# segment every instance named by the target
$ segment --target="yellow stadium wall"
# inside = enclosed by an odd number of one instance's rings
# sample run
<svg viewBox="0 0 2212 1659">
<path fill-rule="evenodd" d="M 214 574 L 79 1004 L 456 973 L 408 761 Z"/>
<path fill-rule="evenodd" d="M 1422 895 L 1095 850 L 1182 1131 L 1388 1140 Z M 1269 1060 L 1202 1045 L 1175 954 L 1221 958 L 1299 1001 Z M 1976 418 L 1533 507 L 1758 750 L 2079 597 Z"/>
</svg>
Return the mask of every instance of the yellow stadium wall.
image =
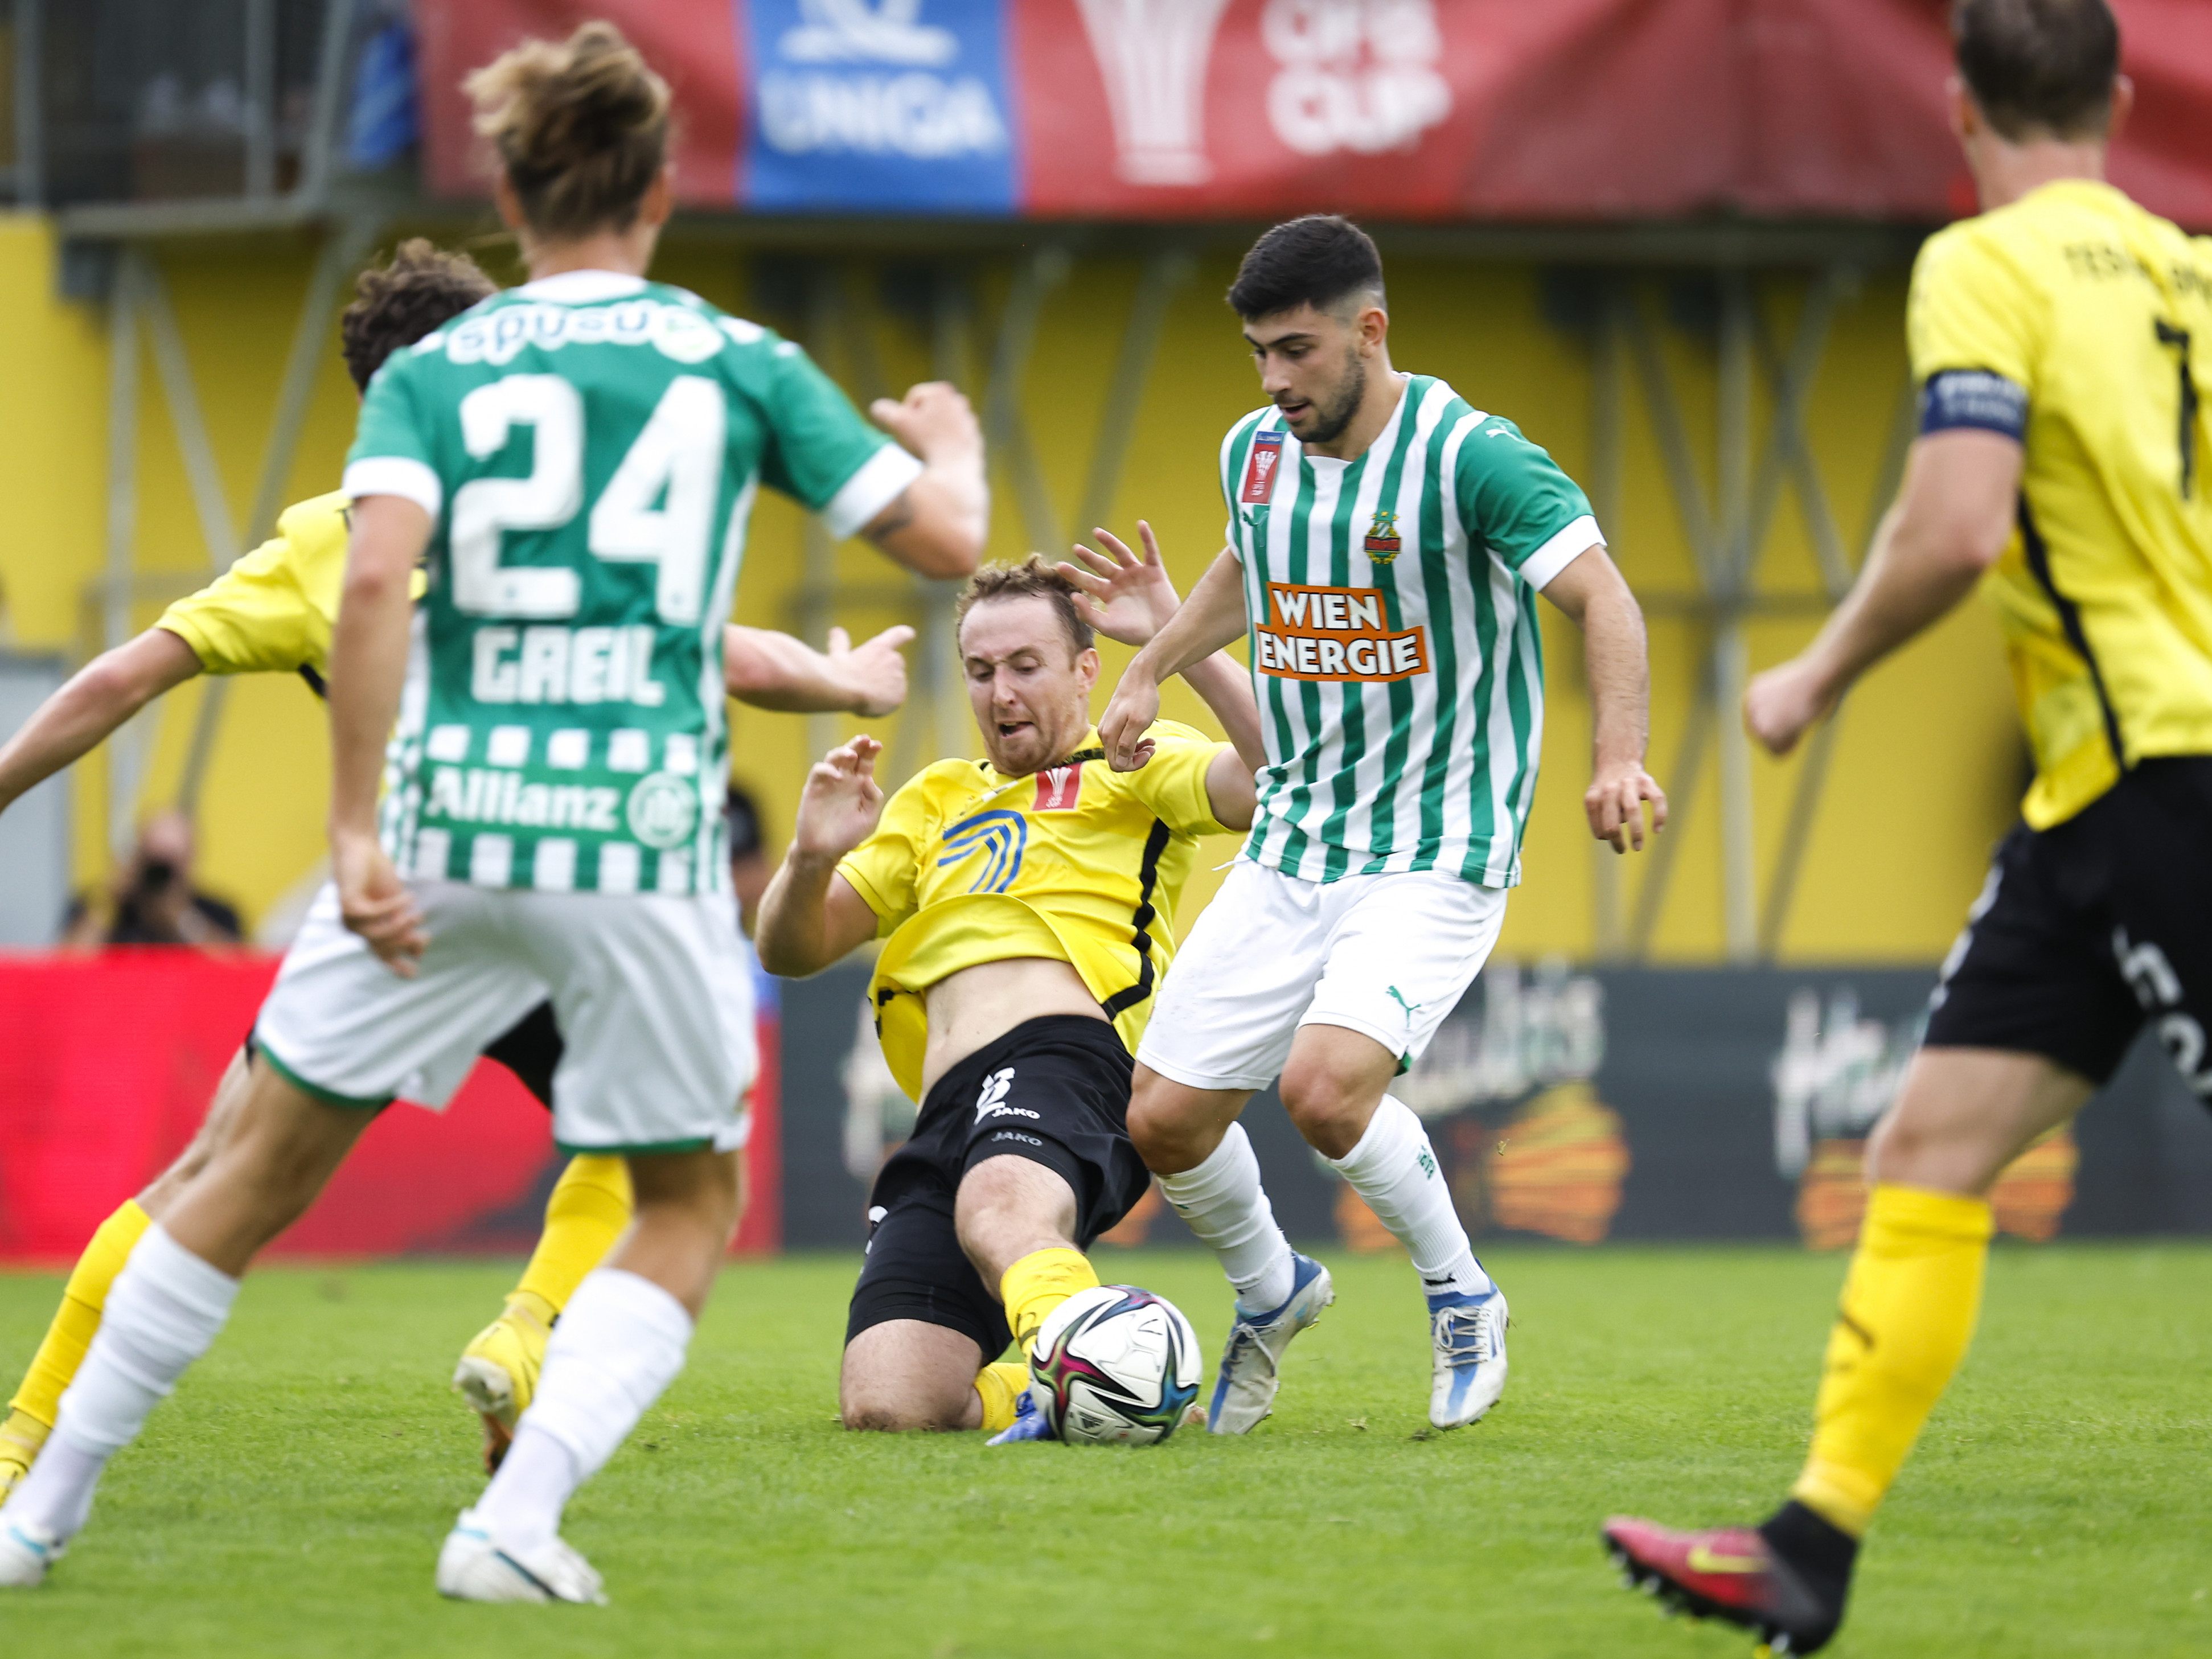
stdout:
<svg viewBox="0 0 2212 1659">
<path fill-rule="evenodd" d="M 2021 768 L 1993 623 L 1972 605 L 1880 671 L 1850 702 L 1780 953 L 1790 960 L 1927 960 L 1942 952 L 1975 890 L 1990 846 L 2010 817 Z M 0 219 L 0 314 L 9 318 L 0 423 L 0 574 L 18 647 L 78 653 L 94 641 L 86 597 L 104 561 L 108 349 L 101 316 L 53 296 L 53 240 L 43 220 Z M 1404 257 L 1391 263 L 1394 357 L 1399 367 L 1444 375 L 1475 404 L 1508 416 L 1587 479 L 1592 421 L 1590 365 L 1583 348 L 1544 319 L 1534 269 Z M 1109 520 L 1126 536 L 1141 514 L 1161 532 L 1177 581 L 1186 586 L 1218 549 L 1223 516 L 1214 461 L 1224 428 L 1258 401 L 1252 368 L 1220 298 L 1234 262 L 1206 258 L 1173 301 Z M 295 682 L 270 678 L 231 686 L 202 805 L 203 881 L 258 917 L 312 872 L 319 856 L 327 762 L 322 710 Z M 178 243 L 159 251 L 234 517 L 247 512 L 312 248 L 306 240 Z M 1592 952 L 1598 851 L 1581 823 L 1589 727 L 1574 629 L 1547 608 L 1549 700 L 1544 771 L 1503 949 L 1522 955 Z M 1048 301 L 1024 388 L 1030 434 L 1063 519 L 1081 491 L 1137 269 L 1132 258 L 1082 260 Z M 1844 303 L 1808 409 L 1808 430 L 1826 485 L 1855 552 L 1902 374 L 1902 275 L 1872 279 Z M 137 568 L 185 585 L 208 568 L 171 422 L 149 359 L 141 365 Z M 1677 803 L 1677 869 L 1652 942 L 1656 959 L 1710 962 L 1723 953 L 1720 829 L 1710 757 L 1699 788 Z M 1617 559 L 1640 592 L 1688 592 L 1695 570 L 1645 422 L 1630 415 L 1619 521 L 1606 526 Z M 739 593 L 738 617 L 762 626 L 799 626 L 802 519 L 786 501 L 763 497 Z M 772 832 L 788 823 L 808 757 L 808 721 L 740 710 L 734 715 L 734 771 L 762 795 Z M 1680 616 L 1653 617 L 1653 766 L 1662 781 L 1694 700 L 1703 632 Z M 333 330 L 290 475 L 288 500 L 330 488 L 350 436 L 353 402 Z M 743 312 L 752 292 L 743 256 L 724 241 L 674 237 L 656 274 Z M 839 580 L 872 591 L 838 616 L 857 635 L 912 617 L 897 574 L 863 544 L 837 550 Z M 163 708 L 140 806 L 173 796 L 204 681 Z M 1798 763 L 1757 758 L 1753 775 L 1760 892 L 1778 854 Z M 1818 585 L 1810 544 L 1785 500 L 1761 560 L 1761 585 L 1803 592 Z M 106 865 L 104 769 L 79 767 L 75 799 L 77 879 L 94 880 Z M 1670 331 L 1668 359 L 1693 432 L 1710 432 L 1716 386 L 1711 353 Z M 928 373 L 927 347 L 912 326 L 876 313 L 866 322 L 885 372 L 900 386 Z M 1761 617 L 1750 629 L 1754 667 L 1778 660 L 1811 633 L 1809 617 Z M 1026 551 L 1010 478 L 994 471 L 994 557 Z M 1624 910 L 1632 911 L 1645 860 L 1624 861 Z M 1791 326 L 1794 293 L 1771 296 L 1776 331 Z M 1168 712 L 1205 723 L 1196 701 L 1177 691 Z M 851 365 L 830 349 L 824 363 L 851 385 Z M 1198 878 L 1186 910 L 1218 882 L 1211 871 Z M 1005 286 L 986 281 L 985 324 Z M 972 390 L 990 339 L 979 325 Z M 1127 653 L 1107 649 L 1108 685 Z"/>
</svg>

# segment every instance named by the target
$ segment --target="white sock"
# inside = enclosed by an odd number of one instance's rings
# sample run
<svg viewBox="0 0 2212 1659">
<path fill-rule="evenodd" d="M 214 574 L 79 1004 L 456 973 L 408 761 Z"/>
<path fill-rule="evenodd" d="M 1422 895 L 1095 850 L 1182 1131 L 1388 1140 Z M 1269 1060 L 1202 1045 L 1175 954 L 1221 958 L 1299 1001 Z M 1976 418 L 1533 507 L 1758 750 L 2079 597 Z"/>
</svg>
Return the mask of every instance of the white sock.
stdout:
<svg viewBox="0 0 2212 1659">
<path fill-rule="evenodd" d="M 74 1381 L 64 1395 L 51 1441 L 8 1504 L 9 1517 L 42 1526 L 65 1540 L 82 1528 L 106 1462 L 138 1436 L 152 1408 L 172 1392 L 179 1376 L 210 1346 L 226 1322 L 240 1282 L 183 1249 L 157 1223 L 143 1236 L 107 1295 L 100 1327 Z"/>
<path fill-rule="evenodd" d="M 1276 1223 L 1261 1183 L 1257 1161 L 1242 1123 L 1232 1122 L 1218 1147 L 1198 1165 L 1181 1174 L 1157 1176 L 1162 1192 L 1194 1234 L 1213 1249 L 1237 1291 L 1239 1306 L 1248 1313 L 1265 1313 L 1280 1306 L 1291 1296 L 1295 1269 L 1291 1245 Z"/>
<path fill-rule="evenodd" d="M 520 1421 L 514 1444 L 474 1511 L 477 1523 L 504 1546 L 526 1549 L 556 1536 L 565 1504 L 580 1485 L 600 1468 L 682 1369 L 695 1322 L 679 1302 L 661 1287 L 635 1273 L 602 1267 L 586 1276 L 566 1305 L 550 1338 L 537 1393 Z"/>
<path fill-rule="evenodd" d="M 1407 1250 L 1429 1295 L 1450 1292 L 1480 1296 L 1494 1286 L 1475 1258 L 1419 1116 L 1395 1097 L 1384 1096 L 1361 1139 L 1346 1158 L 1330 1162 Z"/>
</svg>

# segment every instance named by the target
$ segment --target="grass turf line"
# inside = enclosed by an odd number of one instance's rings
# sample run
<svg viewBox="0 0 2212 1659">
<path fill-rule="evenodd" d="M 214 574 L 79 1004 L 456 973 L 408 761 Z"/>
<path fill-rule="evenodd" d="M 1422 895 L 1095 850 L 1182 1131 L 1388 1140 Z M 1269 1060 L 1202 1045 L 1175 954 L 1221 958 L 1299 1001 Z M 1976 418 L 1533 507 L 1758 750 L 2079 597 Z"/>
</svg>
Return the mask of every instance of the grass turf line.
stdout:
<svg viewBox="0 0 2212 1659">
<path fill-rule="evenodd" d="M 570 1510 L 568 1534 L 607 1575 L 612 1608 L 483 1608 L 442 1603 L 429 1588 L 437 1542 L 477 1490 L 476 1425 L 443 1386 L 455 1355 L 512 1280 L 503 1264 L 270 1271 L 251 1280 L 228 1333 L 110 1473 L 88 1531 L 45 1591 L 0 1596 L 0 1646 L 10 1654 L 402 1656 L 496 1653 L 518 1638 L 538 1656 L 1087 1655 L 1713 1656 L 1748 1652 L 1745 1637 L 1668 1623 L 1617 1587 L 1595 1542 L 1598 1521 L 1618 1508 L 1684 1523 L 1756 1518 L 1795 1472 L 1841 1259 L 1778 1249 L 1486 1251 L 1514 1305 L 1513 1383 L 1488 1422 L 1448 1436 L 1425 1431 L 1426 1341 L 1416 1284 L 1401 1261 L 1331 1255 L 1338 1304 L 1292 1351 L 1278 1416 L 1242 1441 L 1187 1435 L 1158 1449 L 984 1449 L 979 1437 L 852 1437 L 835 1424 L 835 1376 L 852 1260 L 799 1257 L 727 1272 L 678 1386 Z M 1842 1659 L 2212 1653 L 2212 1386 L 2211 1247 L 2171 1245 L 1998 1249 L 1979 1342 L 1900 1483 L 1866 1554 Z M 1100 1267 L 1176 1300 L 1216 1347 L 1228 1298 L 1211 1261 L 1191 1255 L 1105 1253 Z M 0 1275 L 0 1374 L 18 1374 L 52 1307 L 57 1278 Z"/>
</svg>

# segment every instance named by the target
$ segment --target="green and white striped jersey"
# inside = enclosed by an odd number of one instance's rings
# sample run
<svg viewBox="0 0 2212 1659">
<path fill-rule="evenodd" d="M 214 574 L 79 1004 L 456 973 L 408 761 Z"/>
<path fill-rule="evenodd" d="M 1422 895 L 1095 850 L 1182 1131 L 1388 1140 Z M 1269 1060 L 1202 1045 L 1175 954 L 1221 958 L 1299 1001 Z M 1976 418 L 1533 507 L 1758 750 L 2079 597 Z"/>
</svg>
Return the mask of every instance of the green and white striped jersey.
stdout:
<svg viewBox="0 0 2212 1659">
<path fill-rule="evenodd" d="M 1270 762 L 1258 777 L 1259 808 L 1243 855 L 1302 878 L 1326 882 L 1350 874 L 1438 869 L 1497 888 L 1518 884 L 1520 840 L 1534 791 L 1541 738 L 1544 669 L 1534 593 L 1601 537 L 1585 495 L 1551 459 L 1509 422 L 1474 409 L 1440 379 L 1411 374 L 1389 424 L 1363 455 L 1350 462 L 1305 453 L 1271 407 L 1243 417 L 1226 436 L 1220 460 L 1231 549 L 1243 566 L 1251 666 Z"/>
<path fill-rule="evenodd" d="M 402 873 L 501 888 L 683 894 L 726 890 L 721 809 L 727 775 L 722 645 L 755 494 L 763 481 L 822 514 L 835 534 L 849 535 L 877 516 L 920 472 L 920 463 L 866 422 L 799 347 L 677 289 L 611 273 L 579 270 L 496 295 L 386 363 L 368 388 L 343 485 L 348 495 L 394 495 L 416 501 L 434 520 L 401 714 L 388 751 L 382 831 Z"/>
</svg>

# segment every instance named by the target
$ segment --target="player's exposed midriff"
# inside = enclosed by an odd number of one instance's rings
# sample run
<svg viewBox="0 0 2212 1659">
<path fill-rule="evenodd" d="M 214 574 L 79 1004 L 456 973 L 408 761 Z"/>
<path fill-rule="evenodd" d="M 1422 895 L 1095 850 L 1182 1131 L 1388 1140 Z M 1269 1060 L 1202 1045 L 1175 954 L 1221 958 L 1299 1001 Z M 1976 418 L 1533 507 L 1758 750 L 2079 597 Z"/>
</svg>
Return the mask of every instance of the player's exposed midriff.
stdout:
<svg viewBox="0 0 2212 1659">
<path fill-rule="evenodd" d="M 924 994 L 928 1030 L 923 1071 L 924 1095 L 948 1069 L 1024 1022 L 1043 1016 L 1066 1014 L 1107 1018 L 1098 1002 L 1071 963 L 1056 958 L 1023 957 L 987 962 L 965 968 L 930 986 Z"/>
</svg>

